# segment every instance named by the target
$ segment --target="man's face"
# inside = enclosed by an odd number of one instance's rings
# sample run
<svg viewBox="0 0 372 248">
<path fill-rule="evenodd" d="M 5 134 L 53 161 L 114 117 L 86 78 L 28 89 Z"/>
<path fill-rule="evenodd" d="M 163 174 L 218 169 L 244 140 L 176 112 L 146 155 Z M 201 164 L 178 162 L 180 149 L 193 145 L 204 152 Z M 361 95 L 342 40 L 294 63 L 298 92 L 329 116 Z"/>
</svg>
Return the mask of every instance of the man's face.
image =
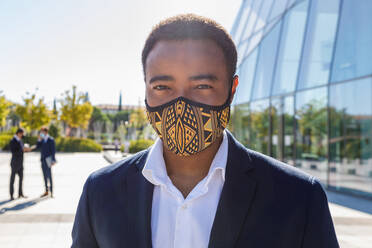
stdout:
<svg viewBox="0 0 372 248">
<path fill-rule="evenodd" d="M 180 96 L 187 98 L 191 100 L 211 105 L 223 105 L 227 99 L 231 81 L 228 77 L 226 62 L 222 49 L 212 41 L 208 40 L 184 40 L 182 41 L 158 41 L 149 54 L 146 61 L 146 97 L 147 101 L 150 106 L 157 106 L 168 102 Z"/>
<path fill-rule="evenodd" d="M 24 133 L 23 132 L 19 132 L 17 135 L 19 139 L 22 139 L 24 135 Z"/>
</svg>

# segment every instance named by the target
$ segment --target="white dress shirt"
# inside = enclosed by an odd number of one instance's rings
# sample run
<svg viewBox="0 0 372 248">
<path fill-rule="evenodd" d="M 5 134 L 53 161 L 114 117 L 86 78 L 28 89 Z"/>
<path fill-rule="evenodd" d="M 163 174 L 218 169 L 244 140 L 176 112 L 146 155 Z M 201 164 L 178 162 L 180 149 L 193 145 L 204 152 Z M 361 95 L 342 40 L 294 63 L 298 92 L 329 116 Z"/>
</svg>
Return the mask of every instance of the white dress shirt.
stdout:
<svg viewBox="0 0 372 248">
<path fill-rule="evenodd" d="M 151 222 L 152 238 L 152 244 L 154 248 L 207 248 L 208 246 L 211 229 L 213 224 L 218 204 L 225 179 L 225 172 L 227 160 L 228 148 L 228 142 L 226 132 L 223 132 L 223 140 L 213 160 L 209 171 L 206 177 L 198 183 L 185 199 L 182 194 L 173 184 L 167 174 L 166 168 L 163 156 L 163 148 L 161 139 L 157 139 L 154 145 L 149 152 L 148 158 L 142 171 L 143 176 L 154 185 Z"/>
</svg>

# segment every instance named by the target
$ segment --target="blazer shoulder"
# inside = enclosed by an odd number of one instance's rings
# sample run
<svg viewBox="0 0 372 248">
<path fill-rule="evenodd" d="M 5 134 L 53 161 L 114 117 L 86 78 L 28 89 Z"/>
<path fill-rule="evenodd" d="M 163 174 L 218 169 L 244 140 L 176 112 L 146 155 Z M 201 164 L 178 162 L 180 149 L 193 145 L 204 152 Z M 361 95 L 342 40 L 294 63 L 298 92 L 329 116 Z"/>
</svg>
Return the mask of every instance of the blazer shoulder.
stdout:
<svg viewBox="0 0 372 248">
<path fill-rule="evenodd" d="M 9 144 L 13 144 L 17 142 L 17 141 L 14 137 L 10 140 Z"/>
<path fill-rule="evenodd" d="M 87 180 L 90 184 L 94 185 L 98 184 L 102 186 L 108 184 L 113 183 L 119 179 L 119 180 L 123 178 L 132 170 L 138 170 L 142 168 L 147 158 L 148 150 L 144 150 L 129 157 L 117 162 L 110 165 L 104 167 L 91 173 Z"/>
</svg>

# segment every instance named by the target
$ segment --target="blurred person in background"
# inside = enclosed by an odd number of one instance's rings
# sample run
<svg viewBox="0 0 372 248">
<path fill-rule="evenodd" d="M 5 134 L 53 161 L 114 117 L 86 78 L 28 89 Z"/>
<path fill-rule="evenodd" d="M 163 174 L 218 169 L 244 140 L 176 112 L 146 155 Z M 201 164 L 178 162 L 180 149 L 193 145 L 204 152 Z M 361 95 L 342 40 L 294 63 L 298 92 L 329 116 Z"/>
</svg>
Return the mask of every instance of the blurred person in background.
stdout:
<svg viewBox="0 0 372 248">
<path fill-rule="evenodd" d="M 11 165 L 10 188 L 10 199 L 14 201 L 14 187 L 15 175 L 17 174 L 19 179 L 18 196 L 18 198 L 26 198 L 28 197 L 23 194 L 23 173 L 24 169 L 23 165 L 24 157 L 24 152 L 28 152 L 31 151 L 23 142 L 22 140 L 24 136 L 24 130 L 21 128 L 19 128 L 14 136 L 11 140 L 9 144 L 10 150 L 12 154 L 11 161 L 10 165 Z"/>
<path fill-rule="evenodd" d="M 54 138 L 48 135 L 48 129 L 47 127 L 43 127 L 40 131 L 36 148 L 40 149 L 41 157 L 41 164 L 43 175 L 45 187 L 45 191 L 41 196 L 41 197 L 45 197 L 49 195 L 49 191 L 52 198 L 54 197 L 53 194 L 53 190 L 52 169 L 51 171 L 52 166 L 56 164 L 55 151 L 55 143 Z"/>
</svg>

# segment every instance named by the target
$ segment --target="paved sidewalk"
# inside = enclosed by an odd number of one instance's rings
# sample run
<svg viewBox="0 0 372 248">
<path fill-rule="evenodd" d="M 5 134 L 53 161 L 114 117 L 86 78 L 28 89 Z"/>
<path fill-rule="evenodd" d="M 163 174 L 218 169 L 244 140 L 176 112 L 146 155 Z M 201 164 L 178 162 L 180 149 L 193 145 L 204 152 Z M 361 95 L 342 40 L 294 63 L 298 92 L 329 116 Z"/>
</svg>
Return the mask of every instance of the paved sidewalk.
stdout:
<svg viewBox="0 0 372 248">
<path fill-rule="evenodd" d="M 53 168 L 54 190 L 55 198 L 38 198 L 44 189 L 38 153 L 25 153 L 24 192 L 29 198 L 9 202 L 8 188 L 10 168 L 9 163 L 10 157 L 9 153 L 0 153 L 0 248 L 32 247 L 43 248 L 56 248 L 69 247 L 71 243 L 71 232 L 74 215 L 84 182 L 89 174 L 93 171 L 109 164 L 104 158 L 102 153 L 63 153 L 57 155 L 58 164 Z M 334 221 L 336 230 L 341 247 L 350 248 L 358 248 L 371 247 L 372 241 L 372 201 L 355 198 L 332 192 L 327 192 L 330 202 L 330 207 Z M 115 160 L 120 160 L 120 155 L 109 152 L 104 155 L 110 155 Z M 15 187 L 17 192 L 18 179 L 16 179 Z"/>
<path fill-rule="evenodd" d="M 9 182 L 10 168 L 9 163 L 10 155 L 5 153 L 0 153 L 0 248 L 34 247 L 41 248 L 65 248 L 71 246 L 71 232 L 74 216 L 83 185 L 88 175 L 95 170 L 108 165 L 101 153 L 75 153 L 57 154 L 58 164 L 53 167 L 54 192 L 55 198 L 38 198 L 44 191 L 42 175 L 38 153 L 29 153 L 25 154 L 24 187 L 24 194 L 30 198 L 24 199 L 18 199 L 14 201 L 8 202 L 9 196 Z M 18 179 L 16 179 L 15 186 L 15 192 L 18 192 Z"/>
</svg>

